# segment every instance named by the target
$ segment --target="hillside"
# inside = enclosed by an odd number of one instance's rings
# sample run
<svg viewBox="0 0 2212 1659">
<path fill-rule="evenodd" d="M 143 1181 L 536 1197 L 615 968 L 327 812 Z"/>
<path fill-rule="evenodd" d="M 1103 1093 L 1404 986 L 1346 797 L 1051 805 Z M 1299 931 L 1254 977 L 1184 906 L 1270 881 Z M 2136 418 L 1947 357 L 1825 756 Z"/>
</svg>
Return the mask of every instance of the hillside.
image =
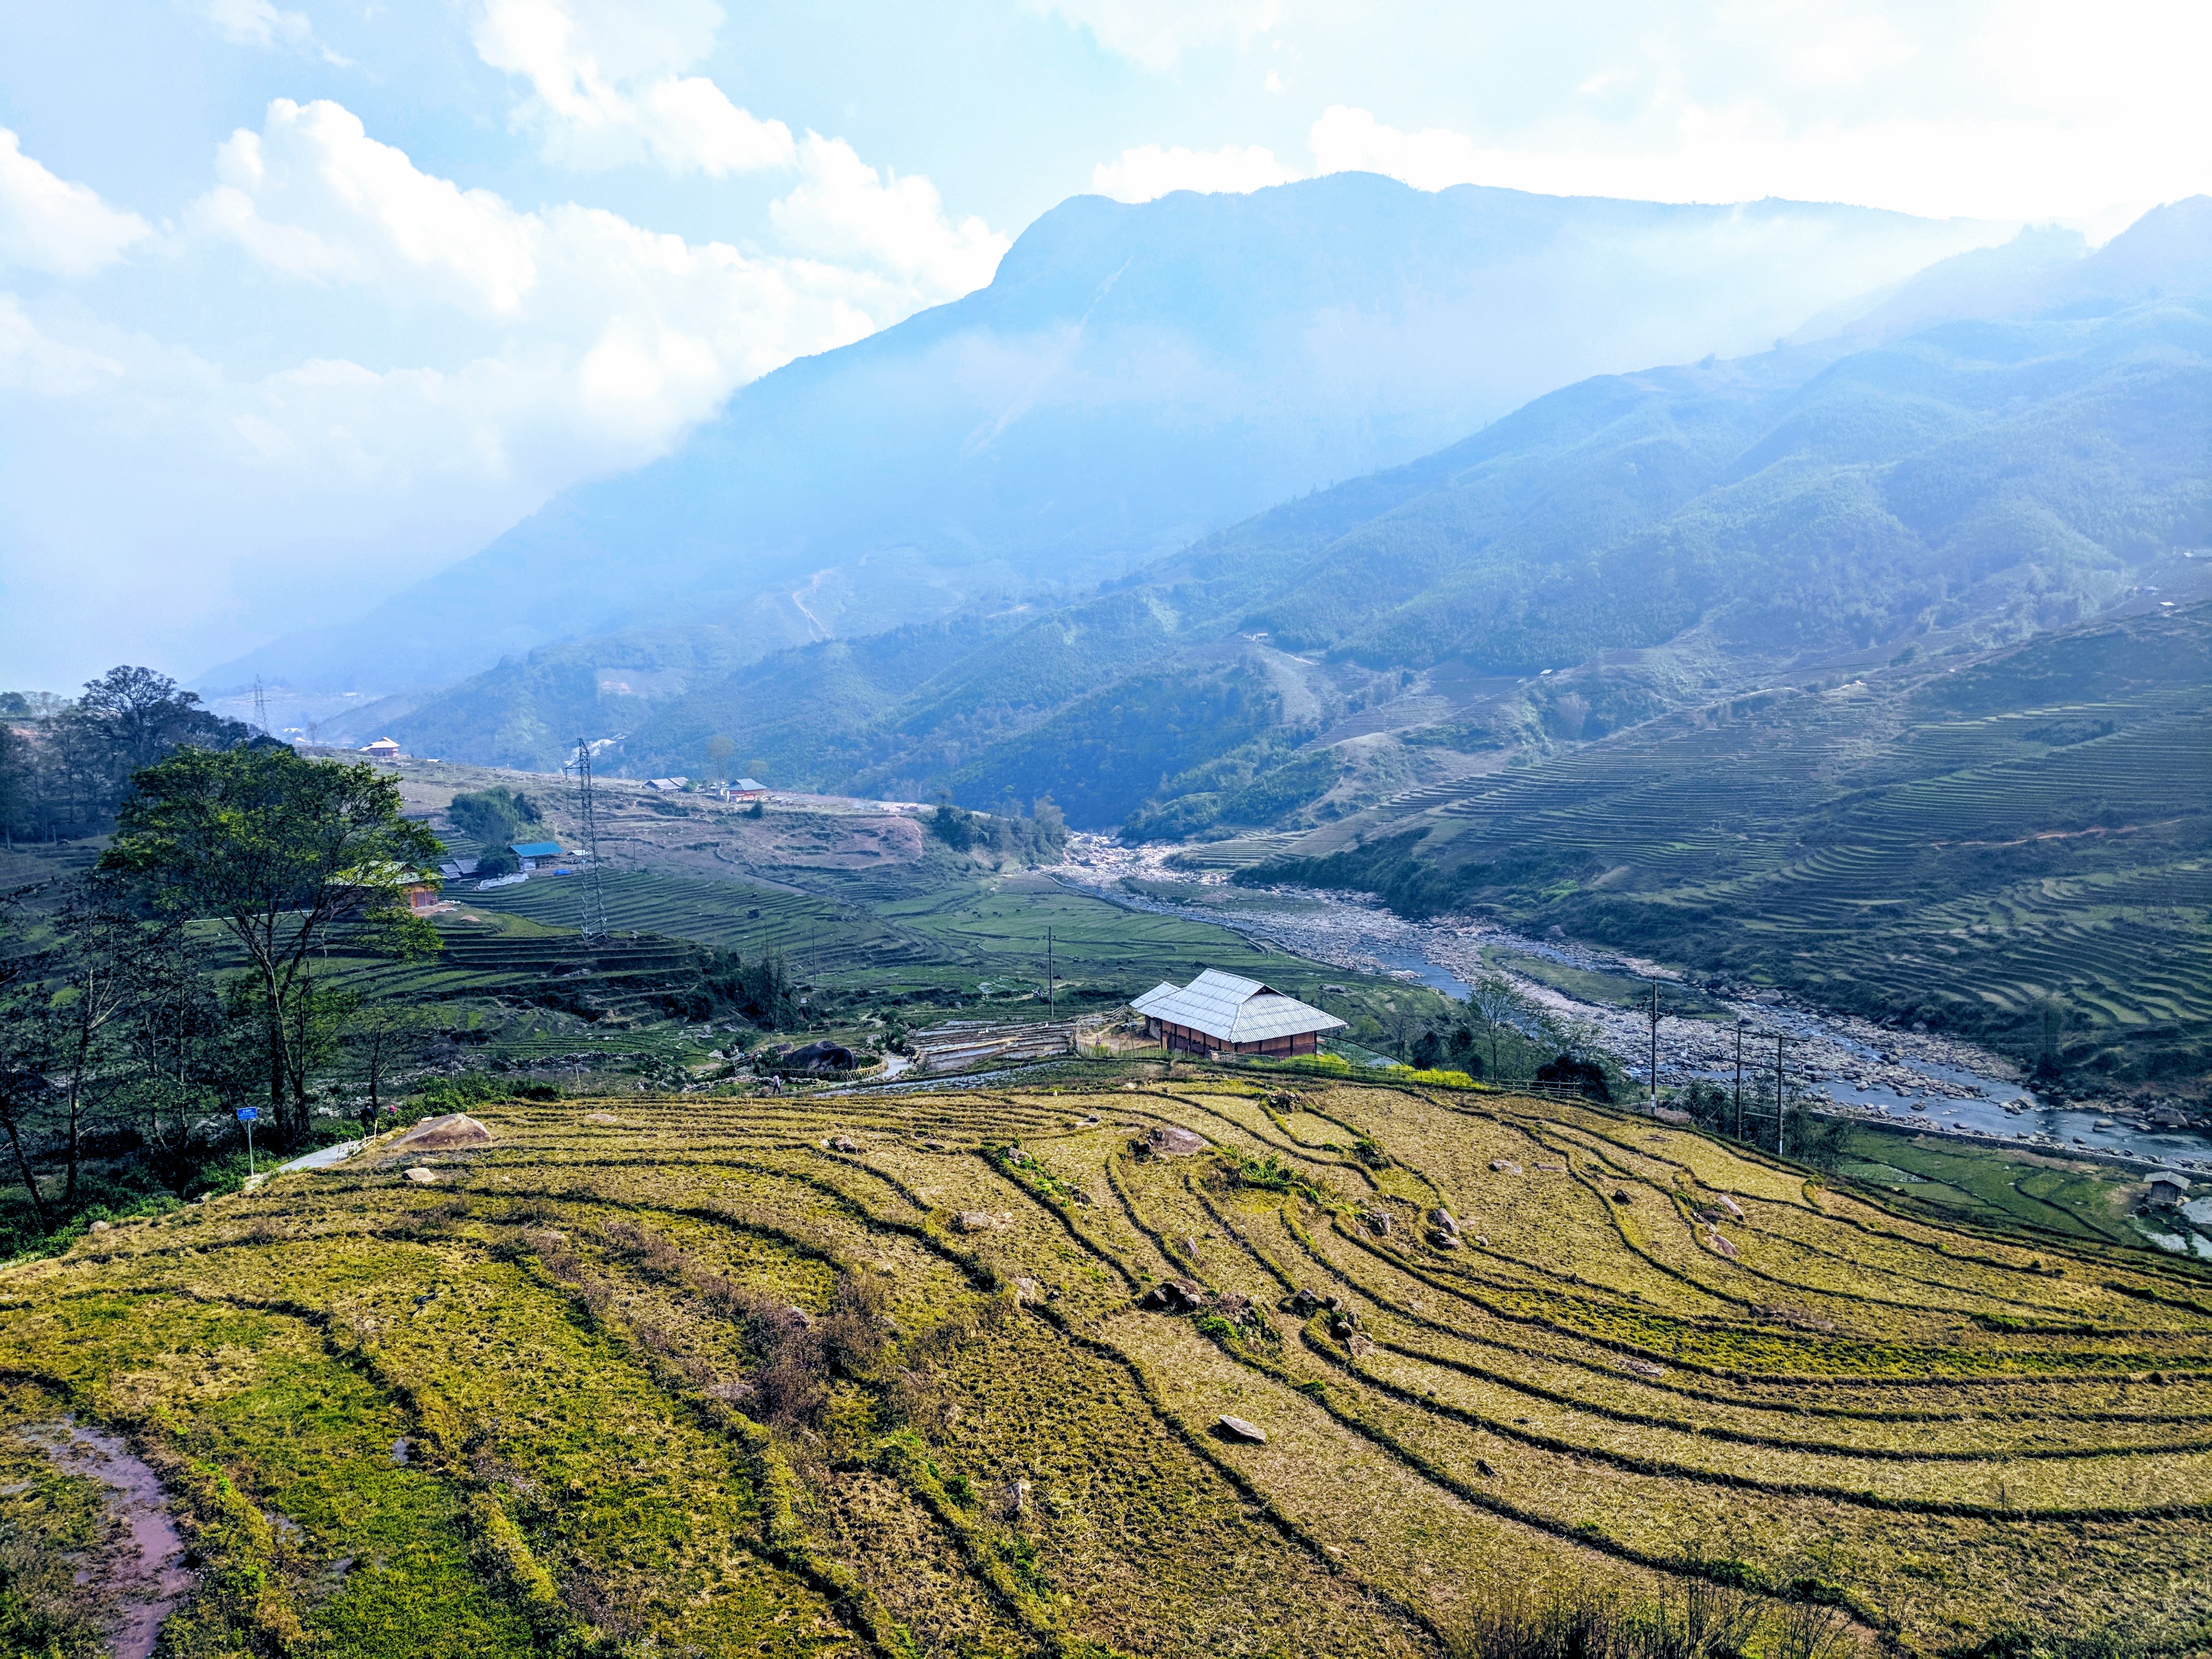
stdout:
<svg viewBox="0 0 2212 1659">
<path fill-rule="evenodd" d="M 1674 712 L 1524 767 L 1425 788 L 1314 834 L 1236 878 L 1377 890 L 1407 915 L 1468 909 L 1535 933 L 1552 927 L 1729 979 L 1791 988 L 1822 1006 L 1983 1037 L 2035 1064 L 2047 1051 L 2072 1081 L 2181 1082 L 2212 1073 L 2212 978 L 2203 947 L 2212 929 L 2212 606 L 2144 600 L 2126 615 L 2053 632 L 1996 653 L 1921 658 L 1866 674 L 1777 686 Z"/>
<path fill-rule="evenodd" d="M 2212 1320 L 2191 1268 L 2094 1246 L 2025 1245 L 1910 1220 L 1742 1151 L 1619 1115 L 1499 1096 L 1293 1082 L 1294 1096 L 1203 1072 L 1121 1088 L 841 1099 L 584 1099 L 490 1105 L 489 1146 L 415 1153 L 401 1146 L 85 1239 L 66 1256 L 0 1275 L 8 1527 L 52 1565 L 15 1605 L 69 1635 L 91 1627 L 102 1595 L 143 1595 L 171 1652 L 873 1654 L 1553 1654 L 1838 1656 L 1876 1638 L 1903 1654 L 2185 1651 L 2204 1638 Z M 134 1581 L 76 1442 L 110 1433 L 112 1478 L 158 1477 L 177 1504 L 174 1551 L 193 1551 L 190 1583 Z M 1161 1129 L 1188 1131 L 1186 1155 L 1132 1154 Z M 1457 1218 L 1453 1248 L 1423 1218 L 1440 1206 Z"/>
<path fill-rule="evenodd" d="M 1282 500 L 1432 451 L 1540 394 L 1590 374 L 1763 348 L 1821 310 L 2008 233 L 2001 226 L 1786 202 L 1698 207 L 1542 196 L 1471 186 L 1425 193 L 1374 175 L 1342 174 L 1239 196 L 1180 193 L 1135 207 L 1085 196 L 1064 203 L 1024 232 L 988 287 L 850 346 L 793 363 L 746 388 L 668 457 L 635 473 L 569 489 L 471 560 L 343 626 L 279 642 L 205 677 L 225 689 L 261 675 L 299 687 L 423 692 L 515 659 L 485 690 L 563 732 L 623 731 L 674 681 L 831 634 L 844 637 L 1027 595 L 1076 592 Z M 421 729 L 422 750 L 514 763 L 531 757 L 487 740 L 520 715 Z"/>
<path fill-rule="evenodd" d="M 2075 290 L 2127 290 L 2023 320 L 1948 322 L 1867 349 L 1791 347 L 1747 359 L 1590 380 L 1540 399 L 1448 451 L 1279 506 L 1075 604 L 924 624 L 787 653 L 658 703 L 618 751 L 634 774 L 698 770 L 710 737 L 731 736 L 739 760 L 781 784 L 925 797 L 941 787 L 972 805 L 1051 791 L 1076 824 L 1167 834 L 1332 817 L 1409 782 L 1464 775 L 1521 748 L 1587 737 L 1777 678 L 1877 665 L 1899 651 L 2000 643 L 2094 615 L 2188 567 L 2172 555 L 2212 530 L 2203 462 L 2212 432 L 2212 299 L 2142 294 L 2198 280 L 2176 241 L 2212 251 L 2212 207 L 2188 203 L 2148 219 L 2069 273 Z M 1594 664 L 1568 708 L 1539 671 Z M 458 739 L 470 691 L 412 742 Z"/>
</svg>

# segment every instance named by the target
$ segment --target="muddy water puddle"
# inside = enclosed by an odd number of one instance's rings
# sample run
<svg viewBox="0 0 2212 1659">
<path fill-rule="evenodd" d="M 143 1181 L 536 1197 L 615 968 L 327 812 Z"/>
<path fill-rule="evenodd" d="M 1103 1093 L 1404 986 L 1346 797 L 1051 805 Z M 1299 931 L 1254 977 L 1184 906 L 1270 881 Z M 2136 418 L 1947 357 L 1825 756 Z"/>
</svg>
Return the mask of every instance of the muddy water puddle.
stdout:
<svg viewBox="0 0 2212 1659">
<path fill-rule="evenodd" d="M 38 1448 L 61 1473 L 95 1480 L 109 1490 L 108 1513 L 119 1524 L 116 1545 L 78 1576 L 82 1583 L 91 1572 L 105 1576 L 106 1582 L 95 1586 L 112 1616 L 108 1650 L 113 1659 L 151 1659 L 163 1621 L 188 1596 L 195 1580 L 185 1566 L 186 1548 L 167 1508 L 167 1498 L 155 1473 L 117 1434 L 64 1418 L 57 1421 L 20 1427 L 16 1435 Z"/>
</svg>

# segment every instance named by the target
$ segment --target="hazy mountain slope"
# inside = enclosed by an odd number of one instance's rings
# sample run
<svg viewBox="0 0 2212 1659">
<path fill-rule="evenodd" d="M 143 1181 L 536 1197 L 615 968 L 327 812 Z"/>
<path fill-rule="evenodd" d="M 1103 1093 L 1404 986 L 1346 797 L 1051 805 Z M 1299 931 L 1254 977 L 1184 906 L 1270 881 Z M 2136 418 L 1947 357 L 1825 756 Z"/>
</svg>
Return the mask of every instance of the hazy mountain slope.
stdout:
<svg viewBox="0 0 2212 1659">
<path fill-rule="evenodd" d="M 686 767 L 715 731 L 782 735 L 738 743 L 781 780 L 910 794 L 946 786 L 978 804 L 1053 791 L 1079 824 L 1121 823 L 1149 798 L 1243 792 L 1356 709 L 1399 698 L 1403 713 L 1364 725 L 1447 750 L 1595 735 L 1796 660 L 1863 661 L 1907 640 L 1997 642 L 2084 617 L 2122 598 L 2151 562 L 2212 527 L 2212 302 L 2137 295 L 2025 321 L 1951 323 L 1856 353 L 1788 348 L 1747 360 L 1593 380 L 1544 398 L 1449 450 L 1279 507 L 1149 567 L 1128 586 L 1020 622 L 851 724 L 780 711 L 810 683 L 771 662 L 662 704 L 623 750 L 632 770 Z M 2186 238 L 2166 267 L 2140 258 L 2132 232 L 2090 260 L 2118 288 L 2164 287 L 2191 270 Z M 1693 641 L 1692 663 L 1534 680 L 1536 672 Z M 1333 787 L 1328 769 L 1310 765 L 1236 810 L 1295 811 Z M 1455 677 L 1530 683 L 1472 714 L 1427 682 Z M 1234 710 L 1209 744 L 1176 701 L 1178 682 L 1190 709 Z M 1191 830 L 1210 820 L 1186 811 L 1146 820 Z M 2154 217 L 2143 229 L 2173 254 L 2176 240 Z M 840 645 L 859 660 L 895 644 Z"/>
<path fill-rule="evenodd" d="M 1600 372 L 1761 347 L 1825 307 L 2005 234 L 2006 228 L 1789 202 L 1709 207 L 1541 197 L 1468 186 L 1427 194 L 1372 175 L 1340 175 L 1242 196 L 1176 195 L 1136 207 L 1079 197 L 1047 214 L 1018 239 L 990 287 L 848 348 L 793 364 L 745 389 L 669 458 L 629 476 L 569 490 L 445 579 L 396 598 L 356 626 L 269 647 L 213 675 L 439 684 L 548 643 L 644 626 L 728 625 L 770 648 L 825 634 L 866 632 L 996 596 L 1096 582 L 1291 495 L 1425 453 L 1547 390 Z M 459 588 L 486 600 L 463 607 L 434 601 Z"/>
</svg>

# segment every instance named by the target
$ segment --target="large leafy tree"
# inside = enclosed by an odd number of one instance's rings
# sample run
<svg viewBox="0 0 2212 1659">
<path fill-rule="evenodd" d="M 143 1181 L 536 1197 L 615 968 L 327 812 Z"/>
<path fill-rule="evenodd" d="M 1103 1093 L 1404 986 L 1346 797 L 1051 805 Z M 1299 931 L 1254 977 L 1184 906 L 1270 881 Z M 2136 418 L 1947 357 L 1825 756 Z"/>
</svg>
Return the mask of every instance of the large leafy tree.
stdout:
<svg viewBox="0 0 2212 1659">
<path fill-rule="evenodd" d="M 361 925 L 380 948 L 398 953 L 437 947 L 434 933 L 410 910 L 405 890 L 417 872 L 433 870 L 443 849 L 427 827 L 401 817 L 398 784 L 371 765 L 304 760 L 287 747 L 213 750 L 186 747 L 137 774 L 102 866 L 144 879 L 157 906 L 172 914 L 218 920 L 242 949 L 258 992 L 270 1108 L 281 1138 L 296 1140 L 307 1127 L 304 1069 L 292 1052 L 303 1028 L 300 1016 L 316 996 L 313 969 L 315 953 L 341 922 Z"/>
</svg>

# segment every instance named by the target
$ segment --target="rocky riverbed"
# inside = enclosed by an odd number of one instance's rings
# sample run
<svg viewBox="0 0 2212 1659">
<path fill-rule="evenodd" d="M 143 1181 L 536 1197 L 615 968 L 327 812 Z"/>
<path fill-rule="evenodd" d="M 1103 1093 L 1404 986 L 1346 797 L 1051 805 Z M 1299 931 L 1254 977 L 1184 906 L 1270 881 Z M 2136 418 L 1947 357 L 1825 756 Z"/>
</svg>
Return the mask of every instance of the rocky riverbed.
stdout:
<svg viewBox="0 0 2212 1659">
<path fill-rule="evenodd" d="M 1911 1123 L 1934 1132 L 2020 1140 L 2079 1153 L 2212 1168 L 2212 1140 L 2193 1130 L 2178 1103 L 2122 1109 L 2081 1109 L 2039 1098 L 2006 1057 L 1933 1031 L 1892 1030 L 1856 1017 L 1815 1008 L 1779 991 L 1723 981 L 1696 981 L 1668 965 L 1585 947 L 1556 935 L 1537 939 L 1464 916 L 1415 922 L 1393 914 L 1368 895 L 1298 889 L 1230 888 L 1224 872 L 1189 872 L 1170 865 L 1174 846 L 1126 846 L 1103 836 L 1072 836 L 1067 861 L 1049 872 L 1060 881 L 1125 905 L 1223 924 L 1300 956 L 1358 972 L 1395 975 L 1459 995 L 1478 975 L 1506 978 L 1531 1007 L 1561 1022 L 1586 1022 L 1632 1079 L 1648 1083 L 1652 1035 L 1647 1012 L 1575 996 L 1511 966 L 1512 957 L 1539 958 L 1567 969 L 1659 983 L 1658 1070 L 1662 1087 L 1705 1079 L 1734 1089 L 1741 1027 L 1745 1097 L 1772 1100 L 1778 1035 L 1786 1091 L 1831 1112 Z M 1668 1012 L 1669 999 L 1694 1012 Z"/>
</svg>

